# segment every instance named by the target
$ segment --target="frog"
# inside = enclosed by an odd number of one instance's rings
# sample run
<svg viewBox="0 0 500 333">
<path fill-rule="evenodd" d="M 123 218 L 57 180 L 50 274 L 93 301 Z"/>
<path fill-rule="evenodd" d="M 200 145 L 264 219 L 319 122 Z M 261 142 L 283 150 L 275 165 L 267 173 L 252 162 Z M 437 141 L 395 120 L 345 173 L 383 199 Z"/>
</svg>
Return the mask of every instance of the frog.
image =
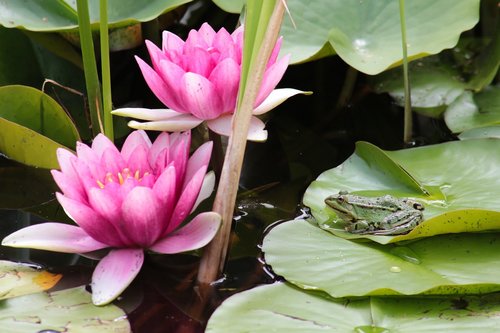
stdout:
<svg viewBox="0 0 500 333">
<path fill-rule="evenodd" d="M 333 209 L 340 220 L 346 223 L 345 231 L 355 234 L 392 235 L 399 235 L 408 233 L 421 223 L 424 219 L 423 214 L 424 206 L 417 201 L 409 198 L 398 198 L 391 195 L 387 195 L 376 197 L 369 197 L 351 194 L 342 190 L 337 194 L 331 195 L 325 199 L 325 203 L 332 209 Z"/>
</svg>

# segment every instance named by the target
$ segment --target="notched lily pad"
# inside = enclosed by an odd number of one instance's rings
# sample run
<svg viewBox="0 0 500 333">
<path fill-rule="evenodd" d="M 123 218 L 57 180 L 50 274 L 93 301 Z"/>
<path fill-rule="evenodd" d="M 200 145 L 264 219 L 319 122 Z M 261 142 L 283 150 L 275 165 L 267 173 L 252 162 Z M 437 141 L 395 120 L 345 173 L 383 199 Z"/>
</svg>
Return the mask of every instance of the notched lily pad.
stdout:
<svg viewBox="0 0 500 333">
<path fill-rule="evenodd" d="M 485 293 L 500 290 L 500 278 L 496 264 L 500 259 L 500 233 L 467 233 L 440 235 L 398 245 L 392 244 L 383 245 L 373 242 L 358 242 L 344 239 L 331 234 L 303 220 L 294 220 L 277 226 L 264 238 L 263 247 L 266 261 L 276 274 L 283 276 L 286 280 L 304 289 L 324 291 L 334 297 L 378 295 L 455 294 L 466 294 Z"/>
<path fill-rule="evenodd" d="M 323 173 L 309 187 L 304 196 L 304 204 L 309 206 L 318 225 L 339 236 L 346 238 L 366 238 L 384 244 L 447 233 L 500 230 L 500 178 L 496 175 L 500 174 L 500 156 L 491 152 L 500 150 L 500 140 L 492 139 L 479 139 L 453 142 L 384 153 L 411 176 L 428 191 L 427 195 L 410 188 L 401 181 L 401 173 L 387 168 L 381 169 L 374 160 L 380 160 L 380 149 L 364 142 L 358 142 L 355 153 L 339 166 Z M 344 231 L 344 225 L 336 222 L 337 218 L 334 212 L 324 202 L 325 198 L 340 191 L 347 191 L 354 194 L 370 196 L 377 196 L 388 194 L 398 197 L 409 197 L 418 201 L 424 205 L 424 221 L 408 234 L 395 236 L 357 235 Z"/>
<path fill-rule="evenodd" d="M 0 261 L 0 300 L 39 292 L 52 288 L 63 276 L 60 274 L 53 274 L 44 270 L 38 269 L 32 266 L 8 261 Z"/>
<path fill-rule="evenodd" d="M 89 332 L 96 333 L 130 333 L 131 329 L 124 312 L 114 305 L 110 305 L 99 307 L 92 304 L 90 294 L 81 287 L 49 293 L 41 293 L 4 300 L 1 304 L 0 315 L 0 327 L 8 327 L 10 333 L 42 332 L 53 330 L 57 332 L 85 333 Z"/>
<path fill-rule="evenodd" d="M 470 332 L 487 333 L 495 331 L 500 323 L 500 296 L 496 294 L 483 296 L 470 296 L 428 297 L 424 298 L 408 297 L 388 298 L 374 297 L 358 300 L 345 300 L 323 297 L 317 293 L 303 291 L 284 283 L 258 287 L 230 297 L 218 308 L 208 322 L 206 333 L 245 332 L 252 333 L 283 332 L 287 333 L 318 332 L 429 332 L 433 333 L 450 332 Z"/>
</svg>

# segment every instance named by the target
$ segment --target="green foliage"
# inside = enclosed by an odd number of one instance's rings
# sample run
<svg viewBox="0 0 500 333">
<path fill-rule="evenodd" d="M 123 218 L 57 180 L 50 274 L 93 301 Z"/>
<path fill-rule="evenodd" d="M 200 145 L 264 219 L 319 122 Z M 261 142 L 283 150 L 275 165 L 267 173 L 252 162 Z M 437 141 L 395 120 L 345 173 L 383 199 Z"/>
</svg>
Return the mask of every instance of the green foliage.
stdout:
<svg viewBox="0 0 500 333">
<path fill-rule="evenodd" d="M 499 294 L 480 296 L 452 296 L 419 298 L 413 297 L 404 297 L 392 298 L 374 297 L 359 299 L 333 299 L 318 293 L 300 290 L 285 283 L 279 283 L 271 285 L 263 286 L 235 295 L 224 302 L 216 311 L 208 323 L 206 333 L 241 332 L 253 333 L 276 332 L 298 333 L 309 332 L 356 332 L 371 333 L 394 332 L 430 332 L 434 333 L 449 332 L 472 332 L 487 333 L 495 331 L 500 324 L 500 320 L 497 314 L 500 309 Z"/>
<path fill-rule="evenodd" d="M 2 301 L 0 312 L 0 326 L 8 329 L 8 333 L 16 333 L 37 332 L 53 330 L 75 333 L 86 333 L 90 331 L 97 333 L 130 333 L 131 329 L 124 312 L 114 305 L 110 305 L 99 307 L 92 304 L 90 294 L 81 287 L 49 293 L 40 293 L 13 298 Z"/>
<path fill-rule="evenodd" d="M 500 149 L 500 141 L 483 139 L 458 142 L 450 142 L 424 147 L 387 152 L 367 143 L 359 142 L 355 153 L 339 167 L 324 172 L 310 185 L 304 196 L 304 204 L 310 207 L 313 215 L 319 225 L 336 234 L 349 238 L 368 238 L 383 244 L 451 232 L 463 232 L 499 229 L 500 213 L 500 206 L 497 199 L 500 194 L 500 182 L 495 171 L 500 169 L 500 156 L 488 153 Z M 399 197 L 413 197 L 425 205 L 424 215 L 425 221 L 408 234 L 396 236 L 355 235 L 345 232 L 343 226 L 335 224 L 336 214 L 326 206 L 323 199 L 340 191 L 345 191 L 362 195 L 375 196 L 390 194 Z M 428 194 L 408 187 L 401 177 L 402 173 L 386 167 L 380 168 L 380 156 L 386 155 L 415 179 L 427 190 Z"/>
<path fill-rule="evenodd" d="M 294 284 L 304 289 L 324 291 L 334 297 L 377 295 L 454 294 L 468 294 L 489 292 L 500 290 L 500 279 L 496 265 L 490 264 L 500 260 L 498 245 L 500 241 L 500 233 L 484 233 L 480 234 L 466 233 L 428 237 L 412 243 L 383 245 L 372 242 L 356 242 L 333 235 L 303 220 L 295 220 L 278 225 L 264 238 L 263 247 L 266 262 L 271 265 L 274 272 Z"/>
<path fill-rule="evenodd" d="M 17 1 L 19 0 L 5 0 L 0 3 L 0 25 L 7 27 L 16 27 L 33 31 L 63 31 L 77 28 L 78 24 L 76 9 L 76 1 L 64 0 L 54 0 L 42 3 L 37 0 Z M 109 0 L 109 22 L 111 27 L 124 26 L 134 23 L 141 22 L 147 22 L 157 17 L 161 14 L 191 1 L 190 0 Z M 99 21 L 99 0 L 89 0 L 91 24 L 97 24 Z"/>
</svg>

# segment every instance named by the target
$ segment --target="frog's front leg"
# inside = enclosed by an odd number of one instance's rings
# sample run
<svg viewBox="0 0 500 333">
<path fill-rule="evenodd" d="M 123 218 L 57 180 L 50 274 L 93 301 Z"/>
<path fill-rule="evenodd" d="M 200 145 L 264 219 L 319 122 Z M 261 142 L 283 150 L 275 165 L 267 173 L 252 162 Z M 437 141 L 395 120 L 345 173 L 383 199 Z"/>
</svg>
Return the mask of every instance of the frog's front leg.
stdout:
<svg viewBox="0 0 500 333">
<path fill-rule="evenodd" d="M 348 224 L 345 228 L 345 230 L 351 233 L 358 234 L 372 233 L 376 228 L 374 226 L 373 222 L 370 222 L 366 220 L 357 220 L 356 222 L 352 222 Z"/>
<path fill-rule="evenodd" d="M 407 233 L 412 230 L 419 225 L 423 218 L 421 211 L 407 212 L 401 211 L 395 213 L 388 216 L 379 229 L 374 231 L 373 234 L 378 235 L 398 235 Z"/>
</svg>

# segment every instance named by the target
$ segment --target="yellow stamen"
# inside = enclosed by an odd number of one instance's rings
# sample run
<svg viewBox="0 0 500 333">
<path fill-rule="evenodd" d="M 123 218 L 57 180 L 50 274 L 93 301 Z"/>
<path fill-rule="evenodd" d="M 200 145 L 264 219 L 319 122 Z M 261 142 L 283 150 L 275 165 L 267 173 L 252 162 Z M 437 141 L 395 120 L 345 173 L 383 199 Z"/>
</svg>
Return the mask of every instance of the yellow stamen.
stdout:
<svg viewBox="0 0 500 333">
<path fill-rule="evenodd" d="M 108 172 L 106 175 L 106 177 L 105 177 L 108 182 L 113 182 L 114 180 L 113 181 L 113 176 L 112 174 Z"/>
<path fill-rule="evenodd" d="M 102 189 L 104 189 L 105 186 L 101 181 L 97 180 L 97 182 L 98 186 Z"/>
<path fill-rule="evenodd" d="M 119 171 L 118 176 L 118 177 L 120 185 L 122 185 L 124 183 L 124 179 L 121 173 Z"/>
<path fill-rule="evenodd" d="M 140 175 L 139 170 L 137 170 L 134 175 L 134 177 L 137 181 L 138 180 L 140 179 Z"/>
</svg>

